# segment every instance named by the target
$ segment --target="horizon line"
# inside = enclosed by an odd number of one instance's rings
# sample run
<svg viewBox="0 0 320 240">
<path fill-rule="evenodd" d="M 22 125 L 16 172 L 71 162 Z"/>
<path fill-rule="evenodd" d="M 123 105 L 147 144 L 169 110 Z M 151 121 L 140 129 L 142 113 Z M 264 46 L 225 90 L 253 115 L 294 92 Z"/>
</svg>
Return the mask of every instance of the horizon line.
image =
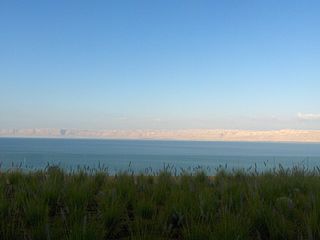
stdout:
<svg viewBox="0 0 320 240">
<path fill-rule="evenodd" d="M 320 142 L 320 130 L 283 129 L 277 130 L 252 130 L 230 129 L 176 129 L 178 130 L 150 129 L 119 130 L 93 130 L 77 129 L 55 128 L 26 128 L 16 129 L 0 129 L 0 137 L 5 138 L 42 138 L 81 139 L 132 140 L 157 140 L 190 141 L 198 141 L 245 142 L 305 142 L 316 143 Z"/>
</svg>

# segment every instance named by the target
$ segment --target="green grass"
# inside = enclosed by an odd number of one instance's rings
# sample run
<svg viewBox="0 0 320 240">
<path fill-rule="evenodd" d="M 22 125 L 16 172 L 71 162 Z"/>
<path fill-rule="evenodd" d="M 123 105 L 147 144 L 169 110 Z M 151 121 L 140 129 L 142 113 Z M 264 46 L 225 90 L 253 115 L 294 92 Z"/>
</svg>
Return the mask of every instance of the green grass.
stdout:
<svg viewBox="0 0 320 240">
<path fill-rule="evenodd" d="M 195 239 L 320 239 L 320 174 L 316 171 L 310 171 L 295 169 L 261 173 L 227 172 L 221 171 L 212 179 L 202 172 L 194 173 L 185 173 L 175 176 L 165 171 L 153 176 L 122 173 L 110 177 L 106 172 L 88 172 L 84 171 L 67 173 L 53 166 L 46 171 L 24 173 L 18 170 L 0 173 L 0 239 Z"/>
</svg>

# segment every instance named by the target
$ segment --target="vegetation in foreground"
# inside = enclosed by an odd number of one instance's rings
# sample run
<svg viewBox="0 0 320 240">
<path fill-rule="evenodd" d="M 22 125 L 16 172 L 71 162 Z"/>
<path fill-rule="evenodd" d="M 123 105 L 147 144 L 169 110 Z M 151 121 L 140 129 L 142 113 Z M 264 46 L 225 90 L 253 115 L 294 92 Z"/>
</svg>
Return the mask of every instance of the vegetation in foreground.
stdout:
<svg viewBox="0 0 320 240">
<path fill-rule="evenodd" d="M 9 171 L 0 173 L 0 239 L 197 239 L 320 239 L 320 175 L 318 171 L 308 171 L 296 169 L 275 171 L 266 173 L 220 172 L 213 178 L 208 177 L 202 172 L 192 174 L 186 173 L 175 176 L 165 171 L 153 176 L 122 173 L 111 176 L 104 172 L 89 173 L 85 171 L 74 173 L 67 173 L 54 167 L 44 171 L 25 173 L 18 171 Z"/>
</svg>

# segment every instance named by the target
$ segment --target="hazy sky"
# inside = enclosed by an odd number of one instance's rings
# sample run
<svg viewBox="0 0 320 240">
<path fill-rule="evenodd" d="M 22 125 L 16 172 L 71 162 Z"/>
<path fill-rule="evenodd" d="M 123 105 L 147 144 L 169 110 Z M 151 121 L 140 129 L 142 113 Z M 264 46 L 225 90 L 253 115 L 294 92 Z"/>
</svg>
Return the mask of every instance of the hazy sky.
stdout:
<svg viewBox="0 0 320 240">
<path fill-rule="evenodd" d="M 257 1 L 195 1 L 158 0 L 134 1 L 130 0 L 98 1 L 31 1 L 2 0 L 0 7 L 0 128 L 70 128 L 93 129 L 179 129 L 183 128 L 270 129 L 292 128 L 297 129 L 320 129 L 320 1 Z"/>
</svg>

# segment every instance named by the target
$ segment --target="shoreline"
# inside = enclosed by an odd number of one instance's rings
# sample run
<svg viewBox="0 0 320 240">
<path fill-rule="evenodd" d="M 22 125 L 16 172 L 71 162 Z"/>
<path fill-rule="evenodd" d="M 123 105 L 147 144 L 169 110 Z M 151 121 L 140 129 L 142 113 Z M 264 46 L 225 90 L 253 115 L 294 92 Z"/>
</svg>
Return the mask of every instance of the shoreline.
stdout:
<svg viewBox="0 0 320 240">
<path fill-rule="evenodd" d="M 168 130 L 156 130 L 148 129 L 144 130 L 140 129 L 132 130 L 92 130 L 70 129 L 49 129 L 0 129 L 0 137 L 6 137 L 49 138 L 61 138 L 65 139 L 69 138 L 74 139 L 108 139 L 113 140 L 117 139 L 128 140 L 162 140 L 166 141 L 170 140 L 175 141 L 209 141 L 254 142 L 307 142 L 316 143 L 320 142 L 320 130 L 303 130 L 291 129 L 269 130 L 252 130 L 230 129 L 190 129 Z"/>
<path fill-rule="evenodd" d="M 0 139 L 34 139 L 57 140 L 89 140 L 100 141 L 98 140 L 105 141 L 139 141 L 162 142 L 202 142 L 215 143 L 213 142 L 222 143 L 263 143 L 296 144 L 320 144 L 320 140 L 310 141 L 296 141 L 292 140 L 292 141 L 288 140 L 284 141 L 269 140 L 209 140 L 181 139 L 160 139 L 144 138 L 146 139 L 140 138 L 106 138 L 84 137 L 71 137 L 51 136 L 0 136 Z"/>
</svg>

